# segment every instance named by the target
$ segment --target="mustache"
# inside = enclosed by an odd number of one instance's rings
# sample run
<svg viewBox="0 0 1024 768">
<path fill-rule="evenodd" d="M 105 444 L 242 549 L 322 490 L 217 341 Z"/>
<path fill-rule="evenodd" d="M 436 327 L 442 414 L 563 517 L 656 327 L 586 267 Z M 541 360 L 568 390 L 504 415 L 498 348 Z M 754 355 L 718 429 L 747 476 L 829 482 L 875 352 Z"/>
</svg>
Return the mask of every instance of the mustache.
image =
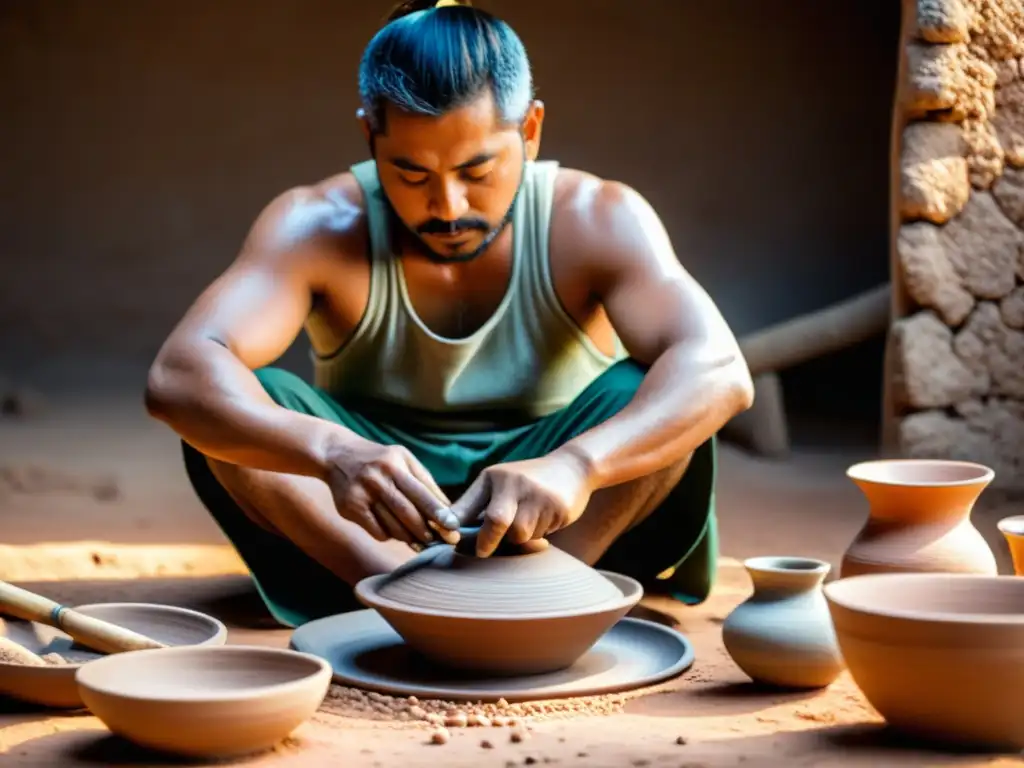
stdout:
<svg viewBox="0 0 1024 768">
<path fill-rule="evenodd" d="M 488 222 L 478 218 L 465 218 L 452 221 L 447 221 L 435 218 L 427 221 L 417 227 L 416 232 L 420 234 L 453 234 L 467 230 L 477 230 L 487 232 L 491 228 Z"/>
</svg>

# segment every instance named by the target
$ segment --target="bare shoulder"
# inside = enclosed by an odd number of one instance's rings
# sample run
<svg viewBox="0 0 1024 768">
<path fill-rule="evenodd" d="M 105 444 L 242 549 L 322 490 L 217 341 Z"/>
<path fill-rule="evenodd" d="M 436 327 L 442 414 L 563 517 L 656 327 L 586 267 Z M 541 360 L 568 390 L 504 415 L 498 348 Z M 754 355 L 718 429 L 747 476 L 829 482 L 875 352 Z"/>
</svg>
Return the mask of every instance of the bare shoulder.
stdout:
<svg viewBox="0 0 1024 768">
<path fill-rule="evenodd" d="M 578 169 L 562 168 L 556 180 L 552 216 L 552 261 L 571 262 L 572 269 L 594 276 L 595 280 L 622 276 L 623 271 L 659 272 L 666 277 L 681 273 L 682 269 L 660 217 L 651 204 L 636 190 L 624 182 L 606 179 Z"/>
<path fill-rule="evenodd" d="M 241 260 L 271 264 L 281 260 L 294 267 L 303 262 L 337 262 L 364 256 L 367 234 L 365 206 L 361 189 L 351 173 L 345 172 L 312 184 L 296 186 L 283 192 L 270 201 L 259 214 L 251 227 L 242 250 Z"/>
</svg>

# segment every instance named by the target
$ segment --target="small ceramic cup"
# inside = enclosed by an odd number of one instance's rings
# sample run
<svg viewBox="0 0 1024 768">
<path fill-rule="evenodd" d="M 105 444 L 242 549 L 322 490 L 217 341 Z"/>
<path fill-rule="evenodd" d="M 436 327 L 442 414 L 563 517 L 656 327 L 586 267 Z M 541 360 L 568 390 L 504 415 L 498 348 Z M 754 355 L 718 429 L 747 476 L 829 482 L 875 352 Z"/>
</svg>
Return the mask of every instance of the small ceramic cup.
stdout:
<svg viewBox="0 0 1024 768">
<path fill-rule="evenodd" d="M 1019 576 L 1024 576 L 1024 514 L 1005 518 L 998 522 L 997 527 L 1006 540 L 1010 551 L 1015 574 Z"/>
</svg>

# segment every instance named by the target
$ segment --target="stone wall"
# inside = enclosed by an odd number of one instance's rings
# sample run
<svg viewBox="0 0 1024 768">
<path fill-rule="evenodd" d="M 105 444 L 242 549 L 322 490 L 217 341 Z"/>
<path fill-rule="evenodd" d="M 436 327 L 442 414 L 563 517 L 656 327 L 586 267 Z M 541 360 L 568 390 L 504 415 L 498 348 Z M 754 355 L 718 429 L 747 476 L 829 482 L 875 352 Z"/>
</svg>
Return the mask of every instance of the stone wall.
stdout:
<svg viewBox="0 0 1024 768">
<path fill-rule="evenodd" d="M 995 487 L 1024 491 L 1024 12 L 1021 0 L 918 0 L 916 24 L 906 52 L 908 79 L 901 153 L 900 226 L 897 242 L 898 274 L 894 283 L 902 288 L 906 310 L 892 328 L 893 398 L 898 420 L 899 449 L 904 456 L 964 459 L 983 462 L 996 469 Z"/>
</svg>

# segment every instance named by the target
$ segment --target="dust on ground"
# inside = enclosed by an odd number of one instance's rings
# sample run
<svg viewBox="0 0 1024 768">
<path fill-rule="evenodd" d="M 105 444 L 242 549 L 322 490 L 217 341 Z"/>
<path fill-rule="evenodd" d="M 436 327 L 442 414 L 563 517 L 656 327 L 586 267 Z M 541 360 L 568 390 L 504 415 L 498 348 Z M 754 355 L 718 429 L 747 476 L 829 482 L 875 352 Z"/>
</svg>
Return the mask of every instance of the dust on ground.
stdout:
<svg viewBox="0 0 1024 768">
<path fill-rule="evenodd" d="M 784 464 L 754 460 L 724 446 L 718 497 L 724 555 L 719 582 L 709 602 L 689 608 L 666 598 L 647 597 L 633 615 L 675 626 L 692 640 L 697 661 L 683 676 L 651 688 L 611 696 L 507 706 L 399 699 L 334 686 L 319 712 L 272 751 L 247 758 L 210 763 L 265 767 L 345 764 L 357 768 L 440 766 L 483 768 L 528 765 L 611 766 L 941 766 L 1024 766 L 1022 757 L 937 752 L 893 737 L 845 674 L 825 690 L 800 693 L 769 692 L 752 685 L 731 661 L 721 642 L 721 623 L 749 593 L 749 581 L 739 562 L 743 557 L 772 554 L 818 557 L 836 565 L 864 518 L 863 500 L 842 474 L 848 464 L 872 455 L 871 448 L 798 454 Z M 33 465 L 70 477 L 116 477 L 120 493 L 112 500 L 50 487 L 0 497 L 0 524 L 4 529 L 0 576 L 65 603 L 142 601 L 189 606 L 219 617 L 229 626 L 229 642 L 286 647 L 290 635 L 267 616 L 240 562 L 191 493 L 180 464 L 180 448 L 174 437 L 148 420 L 136 397 L 109 396 L 68 406 L 49 398 L 45 413 L 34 419 L 10 419 L 0 424 L 0 466 Z M 170 764 L 167 758 L 135 747 L 112 735 L 88 713 L 41 711 L 0 699 L 0 764 L 42 768 L 105 765 L 150 766 Z M 974 519 L 1008 574 L 1010 562 L 994 524 L 1008 509 L 981 503 Z"/>
</svg>

